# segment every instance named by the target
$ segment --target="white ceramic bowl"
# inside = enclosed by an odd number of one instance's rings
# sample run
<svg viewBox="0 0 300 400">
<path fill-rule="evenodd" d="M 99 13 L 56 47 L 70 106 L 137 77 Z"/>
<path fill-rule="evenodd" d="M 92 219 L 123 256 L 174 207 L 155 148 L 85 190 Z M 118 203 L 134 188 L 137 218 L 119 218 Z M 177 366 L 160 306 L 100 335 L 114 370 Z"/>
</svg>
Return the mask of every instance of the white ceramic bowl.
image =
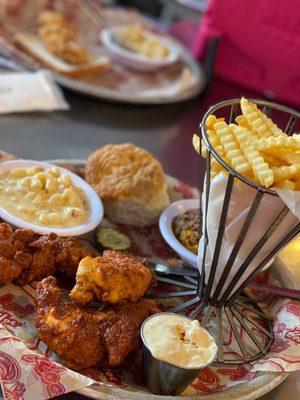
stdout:
<svg viewBox="0 0 300 400">
<path fill-rule="evenodd" d="M 169 245 L 181 258 L 185 263 L 193 267 L 197 268 L 197 255 L 190 251 L 181 244 L 174 234 L 172 228 L 173 222 L 175 217 L 186 212 L 186 211 L 195 209 L 199 208 L 200 204 L 200 199 L 192 199 L 188 200 L 181 200 L 173 203 L 169 206 L 161 213 L 159 221 L 159 225 L 160 231 L 162 235 L 165 240 Z"/>
<path fill-rule="evenodd" d="M 176 46 L 172 41 L 167 38 L 153 33 L 149 31 L 146 31 L 146 35 L 154 38 L 158 40 L 167 47 L 169 51 L 169 56 L 162 58 L 150 58 L 133 52 L 123 47 L 115 40 L 115 36 L 121 28 L 114 27 L 102 30 L 99 37 L 101 41 L 108 51 L 110 52 L 111 56 L 121 63 L 132 69 L 143 71 L 153 71 L 160 68 L 168 66 L 172 64 L 178 60 L 179 56 L 179 52 Z"/>
<path fill-rule="evenodd" d="M 17 227 L 31 229 L 38 233 L 43 234 L 53 232 L 60 236 L 78 236 L 91 231 L 99 225 L 103 218 L 103 214 L 104 212 L 102 203 L 99 197 L 92 187 L 77 175 L 64 168 L 56 167 L 62 172 L 68 174 L 75 185 L 84 191 L 90 202 L 91 210 L 91 214 L 88 220 L 84 223 L 73 227 L 65 228 L 56 228 L 40 226 L 23 220 L 11 214 L 0 204 L 0 218 Z M 14 168 L 20 168 L 24 167 L 28 168 L 36 166 L 40 166 L 46 170 L 53 167 L 54 165 L 43 162 L 28 160 L 16 160 L 12 161 L 7 161 L 0 164 L 0 174 L 5 172 Z"/>
</svg>

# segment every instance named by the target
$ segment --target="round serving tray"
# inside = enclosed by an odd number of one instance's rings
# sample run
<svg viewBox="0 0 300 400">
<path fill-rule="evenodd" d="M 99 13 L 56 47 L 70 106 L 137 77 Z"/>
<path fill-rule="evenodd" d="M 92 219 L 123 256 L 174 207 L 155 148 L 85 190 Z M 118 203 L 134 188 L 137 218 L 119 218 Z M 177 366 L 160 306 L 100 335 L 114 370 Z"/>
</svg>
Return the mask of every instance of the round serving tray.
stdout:
<svg viewBox="0 0 300 400">
<path fill-rule="evenodd" d="M 150 72 L 141 72 L 128 68 L 111 56 L 111 65 L 109 69 L 100 73 L 88 75 L 78 75 L 78 79 L 60 73 L 60 67 L 56 65 L 56 69 L 48 62 L 44 65 L 43 62 L 38 63 L 36 59 L 39 53 L 37 53 L 35 58 L 27 51 L 16 46 L 15 37 L 16 33 L 36 35 L 37 27 L 37 17 L 39 12 L 44 5 L 45 0 L 35 1 L 17 2 L 12 13 L 9 6 L 10 0 L 2 0 L 0 10 L 0 40 L 8 55 L 12 54 L 27 69 L 36 69 L 43 65 L 45 67 L 49 66 L 57 83 L 70 90 L 97 98 L 103 99 L 113 102 L 117 102 L 137 104 L 163 104 L 179 102 L 190 99 L 198 94 L 205 88 L 205 76 L 202 68 L 192 56 L 190 52 L 175 38 L 168 35 L 159 28 L 155 21 L 134 10 L 117 7 L 103 7 L 99 1 L 73 1 L 55 0 L 55 7 L 76 20 L 76 24 L 81 44 L 95 57 L 109 55 L 108 51 L 101 43 L 99 39 L 100 32 L 110 27 L 134 24 L 140 22 L 147 29 L 162 33 L 162 37 L 169 42 L 174 50 L 179 56 L 177 61 L 170 65 Z"/>
<path fill-rule="evenodd" d="M 210 394 L 189 396 L 176 396 L 176 399 L 181 400 L 250 400 L 255 400 L 268 393 L 279 385 L 288 377 L 289 373 L 279 373 L 265 372 L 263 373 L 257 373 L 255 377 L 251 380 L 221 391 Z M 78 393 L 93 399 L 102 400 L 140 400 L 141 398 L 144 400 L 169 400 L 174 399 L 174 396 L 160 396 L 149 393 L 141 392 L 134 392 L 123 389 L 117 388 L 111 385 L 102 384 L 104 385 L 93 385 L 76 391 Z M 286 286 L 291 285 L 291 275 L 283 265 L 275 262 L 272 267 L 272 271 L 282 286 Z"/>
<path fill-rule="evenodd" d="M 203 400 L 254 400 L 269 392 L 285 380 L 289 374 L 263 373 L 265 374 L 258 374 L 255 378 L 248 382 L 243 384 L 239 384 L 229 389 L 211 394 L 190 396 L 160 396 L 148 393 L 134 392 L 126 391 L 128 390 L 114 388 L 107 385 L 94 385 L 78 390 L 76 392 L 92 399 L 103 400 L 156 400 Z"/>
<path fill-rule="evenodd" d="M 63 87 L 76 92 L 101 99 L 105 99 L 114 102 L 118 102 L 136 104 L 168 104 L 180 102 L 191 99 L 201 93 L 205 86 L 206 82 L 202 66 L 194 59 L 187 49 L 177 43 L 181 58 L 190 74 L 190 77 L 193 82 L 192 84 L 185 83 L 181 85 L 180 82 L 173 81 L 168 85 L 158 88 L 150 88 L 147 90 L 134 91 L 134 93 L 130 93 L 130 91 L 125 92 L 117 88 L 110 88 L 98 85 L 94 83 L 61 75 L 62 74 L 53 73 L 55 81 Z M 182 89 L 176 89 L 176 85 L 182 86 Z"/>
<path fill-rule="evenodd" d="M 288 377 L 289 373 L 281 373 L 266 372 L 262 373 L 257 373 L 253 379 L 249 381 L 218 392 L 203 395 L 183 396 L 176 396 L 176 399 L 181 400 L 254 400 L 260 397 L 274 389 Z M 169 400 L 174 399 L 174 396 L 159 396 L 151 393 L 128 390 L 124 389 L 108 384 L 97 384 L 77 390 L 76 392 L 92 399 L 103 400 Z M 292 280 L 291 275 L 289 271 L 282 262 L 273 262 L 272 271 L 281 286 L 298 286 Z M 85 161 L 76 159 L 71 160 L 59 159 L 46 161 L 53 164 L 57 164 L 63 167 L 83 166 Z"/>
</svg>

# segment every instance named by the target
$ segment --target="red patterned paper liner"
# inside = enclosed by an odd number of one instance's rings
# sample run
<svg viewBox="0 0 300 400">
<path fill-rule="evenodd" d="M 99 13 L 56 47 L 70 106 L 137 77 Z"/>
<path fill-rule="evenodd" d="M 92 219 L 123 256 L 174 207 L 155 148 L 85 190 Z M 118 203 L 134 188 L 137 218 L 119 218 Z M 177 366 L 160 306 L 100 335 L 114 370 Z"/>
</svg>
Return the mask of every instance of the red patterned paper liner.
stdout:
<svg viewBox="0 0 300 400">
<path fill-rule="evenodd" d="M 81 372 L 91 377 L 91 381 L 83 375 L 68 370 L 57 362 L 55 355 L 37 338 L 33 323 L 34 312 L 33 305 L 35 290 L 35 284 L 22 287 L 11 284 L 0 288 L 0 377 L 4 394 L 7 399 L 39 399 L 53 397 L 59 394 L 74 390 L 87 385 L 95 380 L 107 384 L 113 385 L 119 388 L 137 391 L 144 391 L 138 366 L 124 370 L 100 370 L 96 368 L 90 368 Z M 300 309 L 299 302 L 285 299 L 278 300 L 274 297 L 265 298 L 261 296 L 261 305 L 267 313 L 275 315 L 273 321 L 275 340 L 268 355 L 263 359 L 248 367 L 243 365 L 232 367 L 210 367 L 203 370 L 188 390 L 188 394 L 206 394 L 227 389 L 233 386 L 251 380 L 260 371 L 286 372 L 300 369 Z M 141 228 L 135 228 L 122 225 L 120 229 L 131 237 L 134 243 L 134 252 L 142 256 L 151 257 L 158 260 L 176 256 L 163 240 L 157 227 Z M 168 183 L 172 199 L 197 197 L 197 191 L 172 178 Z M 268 271 L 255 278 L 261 282 L 267 282 L 273 279 L 272 274 Z M 13 158 L 10 154 L 0 153 L 0 159 L 5 160 Z M 232 332 L 228 332 L 228 336 L 224 338 L 229 346 L 232 340 Z M 19 351 L 10 344 L 14 342 L 23 349 Z M 28 384 L 29 375 L 32 380 Z M 37 397 L 31 394 L 38 393 Z M 255 292 L 255 297 L 260 294 Z"/>
</svg>

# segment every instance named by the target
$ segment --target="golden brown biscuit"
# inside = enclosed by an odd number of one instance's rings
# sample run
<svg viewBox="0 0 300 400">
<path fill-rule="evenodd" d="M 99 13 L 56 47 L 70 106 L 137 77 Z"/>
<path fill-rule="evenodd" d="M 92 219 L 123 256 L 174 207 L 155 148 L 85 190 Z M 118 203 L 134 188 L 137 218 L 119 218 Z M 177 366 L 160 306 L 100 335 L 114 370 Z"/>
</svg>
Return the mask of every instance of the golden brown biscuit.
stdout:
<svg viewBox="0 0 300 400">
<path fill-rule="evenodd" d="M 159 162 L 147 151 L 132 144 L 127 143 L 118 145 L 109 144 L 99 149 L 90 156 L 87 162 L 85 172 L 85 178 L 95 189 L 100 197 L 103 201 L 107 217 L 116 222 L 132 225 L 141 226 L 146 226 L 157 222 L 158 217 L 162 210 L 169 204 L 169 200 L 166 188 L 165 178 L 163 170 Z"/>
</svg>

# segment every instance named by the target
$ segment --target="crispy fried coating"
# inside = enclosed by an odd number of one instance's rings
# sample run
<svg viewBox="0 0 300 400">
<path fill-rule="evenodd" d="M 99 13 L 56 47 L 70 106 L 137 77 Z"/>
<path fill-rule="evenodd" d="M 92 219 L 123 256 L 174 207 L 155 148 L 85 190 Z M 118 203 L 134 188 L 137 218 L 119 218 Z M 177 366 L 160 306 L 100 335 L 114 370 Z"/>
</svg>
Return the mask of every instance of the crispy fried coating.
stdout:
<svg viewBox="0 0 300 400">
<path fill-rule="evenodd" d="M 41 340 L 45 342 L 48 347 L 58 355 L 69 368 L 76 370 L 98 365 L 106 360 L 110 366 L 119 365 L 132 351 L 136 351 L 140 344 L 140 326 L 148 316 L 159 311 L 154 300 L 141 299 L 138 303 L 115 307 L 102 311 L 93 311 L 87 310 L 71 302 L 64 301 L 60 290 L 56 284 L 56 279 L 51 276 L 38 283 L 35 303 L 36 315 L 36 326 Z"/>
<path fill-rule="evenodd" d="M 79 263 L 82 259 L 89 256 L 92 258 L 93 254 L 77 240 L 73 238 L 57 238 L 57 254 L 55 260 L 56 269 L 72 278 L 75 278 Z"/>
<path fill-rule="evenodd" d="M 27 243 L 35 237 L 28 229 L 19 229 L 14 232 L 10 225 L 2 222 L 0 225 L 0 283 L 8 283 L 17 278 L 21 273 L 23 269 L 28 267 L 32 262 L 32 256 L 26 251 L 27 247 Z"/>
<path fill-rule="evenodd" d="M 32 261 L 27 267 L 23 269 L 20 275 L 17 280 L 18 284 L 25 285 L 37 280 L 41 280 L 45 277 L 53 274 L 56 268 L 55 262 L 55 258 L 57 253 L 57 246 L 56 242 L 57 236 L 52 233 L 51 234 L 43 236 L 32 242 L 28 244 L 28 250 L 32 255 Z"/>
<path fill-rule="evenodd" d="M 11 226 L 6 223 L 0 223 L 0 283 L 8 283 L 16 279 L 19 284 L 24 285 L 51 275 L 56 271 L 64 272 L 70 277 L 75 277 L 78 265 L 82 258 L 93 255 L 79 242 L 73 238 L 60 238 L 54 233 L 41 236 L 28 229 L 18 229 L 14 232 Z"/>
<path fill-rule="evenodd" d="M 140 346 L 140 328 L 144 320 L 151 315 L 160 311 L 157 307 L 156 303 L 152 300 L 142 298 L 136 303 L 130 303 L 120 306 L 111 307 L 105 314 L 105 316 L 101 321 L 101 326 L 103 337 L 103 342 L 106 350 L 108 363 L 111 366 L 115 366 L 120 365 L 129 354 L 138 350 Z"/>
<path fill-rule="evenodd" d="M 133 256 L 116 251 L 106 250 L 101 257 L 92 258 L 90 257 L 83 258 L 79 264 L 76 276 L 76 284 L 70 294 L 71 298 L 79 304 L 83 305 L 95 299 L 112 304 L 123 304 L 129 301 L 135 302 L 144 295 L 151 283 L 152 279 L 152 275 L 150 271 L 144 263 Z"/>
<path fill-rule="evenodd" d="M 89 61 L 89 56 L 85 48 L 76 41 L 77 28 L 74 24 L 68 21 L 61 15 L 53 11 L 45 10 L 39 15 L 38 20 L 39 27 L 38 32 L 45 46 L 49 51 L 67 62 L 75 65 L 85 63 Z"/>
<path fill-rule="evenodd" d="M 62 299 L 62 294 L 60 290 L 56 285 L 56 280 L 53 276 L 40 281 L 37 287 L 37 294 L 35 302 L 36 314 L 35 322 L 39 333 L 39 338 L 46 343 L 51 350 L 61 357 L 66 366 L 72 369 L 77 370 L 96 365 L 103 359 L 105 353 L 100 334 L 100 322 L 102 318 L 100 312 L 86 311 L 81 309 L 73 303 L 64 302 Z"/>
</svg>

